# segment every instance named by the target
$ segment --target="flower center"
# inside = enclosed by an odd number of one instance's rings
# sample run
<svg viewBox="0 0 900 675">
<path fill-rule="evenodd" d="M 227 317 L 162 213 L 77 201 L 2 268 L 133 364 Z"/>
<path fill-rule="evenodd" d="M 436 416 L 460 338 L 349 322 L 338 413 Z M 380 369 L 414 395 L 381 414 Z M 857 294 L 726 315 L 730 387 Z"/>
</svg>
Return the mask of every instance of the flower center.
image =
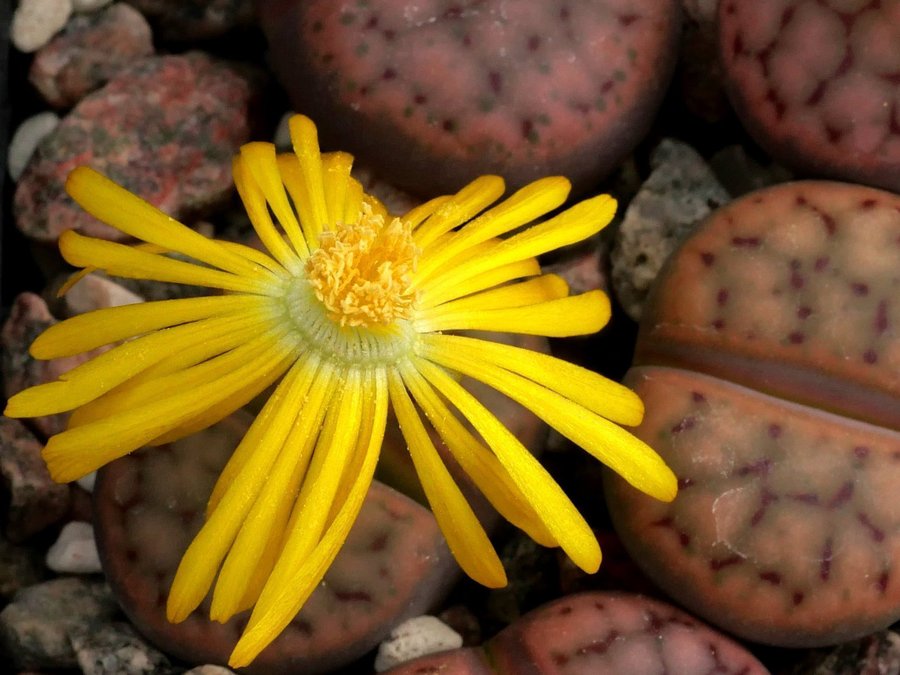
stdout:
<svg viewBox="0 0 900 675">
<path fill-rule="evenodd" d="M 332 230 L 323 232 L 319 239 L 319 248 L 311 254 L 306 263 L 307 279 L 317 298 L 324 306 L 329 317 L 341 326 L 368 327 L 388 326 L 400 319 L 408 319 L 412 314 L 416 293 L 411 289 L 412 275 L 416 267 L 418 250 L 413 241 L 410 227 L 395 218 L 386 224 L 383 216 L 373 213 L 369 204 L 364 204 L 359 222 L 355 224 L 339 224 Z"/>
</svg>

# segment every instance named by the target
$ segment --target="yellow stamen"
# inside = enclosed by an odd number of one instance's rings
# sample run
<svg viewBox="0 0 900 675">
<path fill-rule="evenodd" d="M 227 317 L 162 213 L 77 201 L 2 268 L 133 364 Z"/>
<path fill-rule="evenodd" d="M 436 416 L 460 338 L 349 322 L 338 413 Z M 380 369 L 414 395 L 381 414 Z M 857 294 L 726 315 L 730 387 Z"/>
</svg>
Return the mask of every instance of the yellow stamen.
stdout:
<svg viewBox="0 0 900 675">
<path fill-rule="evenodd" d="M 418 249 L 413 241 L 410 227 L 397 218 L 386 224 L 384 217 L 373 212 L 370 206 L 364 202 L 360 219 L 357 224 L 338 224 L 335 229 L 323 232 L 319 238 L 319 248 L 307 259 L 306 268 L 308 280 L 317 297 L 324 305 L 330 318 L 342 326 L 366 327 L 387 326 L 399 319 L 410 319 L 416 296 L 410 285 L 416 268 Z"/>
</svg>

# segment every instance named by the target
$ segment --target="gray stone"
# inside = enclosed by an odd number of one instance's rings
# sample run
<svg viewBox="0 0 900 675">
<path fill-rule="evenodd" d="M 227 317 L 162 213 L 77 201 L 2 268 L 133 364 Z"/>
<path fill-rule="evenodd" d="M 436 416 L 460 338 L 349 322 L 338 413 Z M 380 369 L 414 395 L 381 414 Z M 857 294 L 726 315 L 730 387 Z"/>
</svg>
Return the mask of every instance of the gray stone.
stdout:
<svg viewBox="0 0 900 675">
<path fill-rule="evenodd" d="M 0 649 L 19 669 L 60 668 L 73 668 L 78 663 L 69 638 L 71 632 L 97 621 L 109 621 L 119 608 L 106 583 L 82 578 L 59 578 L 26 588 L 16 594 L 13 601 L 0 612 Z"/>
<path fill-rule="evenodd" d="M 27 165 L 39 143 L 58 126 L 60 119 L 54 112 L 46 111 L 30 117 L 22 122 L 17 128 L 9 144 L 7 152 L 7 163 L 10 176 L 17 181 Z"/>
<path fill-rule="evenodd" d="M 184 673 L 184 675 L 235 675 L 233 671 L 222 666 L 207 664 L 205 665 L 198 666 Z"/>
<path fill-rule="evenodd" d="M 9 503 L 5 526 L 6 535 L 12 542 L 21 542 L 62 519 L 68 510 L 70 502 L 70 486 L 53 482 L 41 456 L 42 445 L 20 421 L 0 416 L 0 476 L 9 496 Z"/>
<path fill-rule="evenodd" d="M 45 45 L 66 23 L 72 12 L 72 0 L 20 0 L 12 19 L 10 29 L 10 38 L 15 47 L 20 51 L 28 53 L 33 52 Z"/>
<path fill-rule="evenodd" d="M 462 647 L 462 638 L 459 634 L 436 617 L 427 615 L 409 618 L 394 628 L 387 639 L 380 644 L 374 663 L 375 672 L 382 672 L 401 664 L 424 655 Z"/>
<path fill-rule="evenodd" d="M 160 675 L 171 672 L 171 664 L 166 656 L 143 640 L 128 623 L 120 622 L 111 622 L 90 627 L 81 625 L 73 628 L 70 632 L 70 641 L 76 655 L 77 661 L 84 675 Z"/>
<path fill-rule="evenodd" d="M 96 544 L 92 524 L 81 521 L 73 521 L 66 524 L 61 531 L 58 538 L 47 551 L 46 560 L 47 567 L 55 572 L 81 574 L 100 573 L 102 569 Z"/>
<path fill-rule="evenodd" d="M 23 588 L 40 582 L 47 575 L 40 553 L 32 547 L 16 545 L 0 535 L 0 600 L 7 601 Z"/>
<path fill-rule="evenodd" d="M 668 256 L 678 245 L 709 213 L 730 200 L 730 196 L 718 181 L 702 157 L 688 145 L 672 139 L 664 139 L 655 150 L 651 158 L 652 172 L 628 207 L 615 238 L 611 256 L 613 288 L 626 313 L 635 320 L 639 319 L 650 287 Z"/>
<path fill-rule="evenodd" d="M 793 669 L 792 675 L 895 675 L 900 672 L 900 635 L 894 631 L 885 630 L 857 640 L 842 644 L 829 649 L 821 649 L 811 650 L 805 659 Z"/>
</svg>

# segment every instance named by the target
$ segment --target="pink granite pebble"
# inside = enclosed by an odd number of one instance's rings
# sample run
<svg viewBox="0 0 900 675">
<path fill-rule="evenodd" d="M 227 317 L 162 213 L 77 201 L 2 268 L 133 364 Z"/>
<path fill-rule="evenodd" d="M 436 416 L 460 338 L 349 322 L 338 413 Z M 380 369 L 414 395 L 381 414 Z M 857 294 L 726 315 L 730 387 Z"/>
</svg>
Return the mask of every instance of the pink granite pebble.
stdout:
<svg viewBox="0 0 900 675">
<path fill-rule="evenodd" d="M 836 177 L 900 191 L 900 0 L 725 0 L 719 4 L 719 47 L 734 107 L 756 139 L 780 161 L 815 175 Z"/>
</svg>

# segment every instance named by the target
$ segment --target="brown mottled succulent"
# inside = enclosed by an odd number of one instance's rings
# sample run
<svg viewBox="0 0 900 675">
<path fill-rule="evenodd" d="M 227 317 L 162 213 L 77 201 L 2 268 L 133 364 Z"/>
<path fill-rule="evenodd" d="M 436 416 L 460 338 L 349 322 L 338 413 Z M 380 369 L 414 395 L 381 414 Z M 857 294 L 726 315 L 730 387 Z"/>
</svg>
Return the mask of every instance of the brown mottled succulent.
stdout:
<svg viewBox="0 0 900 675">
<path fill-rule="evenodd" d="M 574 0 L 546 2 L 483 0 L 436 0 L 425 3 L 360 0 L 338 3 L 327 0 L 277 0 L 260 4 L 262 25 L 269 40 L 273 65 L 297 109 L 317 118 L 322 132 L 367 161 L 396 184 L 420 193 L 445 192 L 481 173 L 498 173 L 516 186 L 545 174 L 566 174 L 580 189 L 609 172 L 641 140 L 661 99 L 671 73 L 680 26 L 679 3 L 669 0 Z"/>
<path fill-rule="evenodd" d="M 614 522 L 635 559 L 673 598 L 712 622 L 748 639 L 786 646 L 824 645 L 850 639 L 887 626 L 900 618 L 900 584 L 895 565 L 900 548 L 900 196 L 865 187 L 825 182 L 798 182 L 755 192 L 717 211 L 675 254 L 656 285 L 642 323 L 633 367 L 627 379 L 645 401 L 647 414 L 637 434 L 661 453 L 679 477 L 679 495 L 671 505 L 653 504 L 608 475 L 607 495 Z"/>
</svg>

